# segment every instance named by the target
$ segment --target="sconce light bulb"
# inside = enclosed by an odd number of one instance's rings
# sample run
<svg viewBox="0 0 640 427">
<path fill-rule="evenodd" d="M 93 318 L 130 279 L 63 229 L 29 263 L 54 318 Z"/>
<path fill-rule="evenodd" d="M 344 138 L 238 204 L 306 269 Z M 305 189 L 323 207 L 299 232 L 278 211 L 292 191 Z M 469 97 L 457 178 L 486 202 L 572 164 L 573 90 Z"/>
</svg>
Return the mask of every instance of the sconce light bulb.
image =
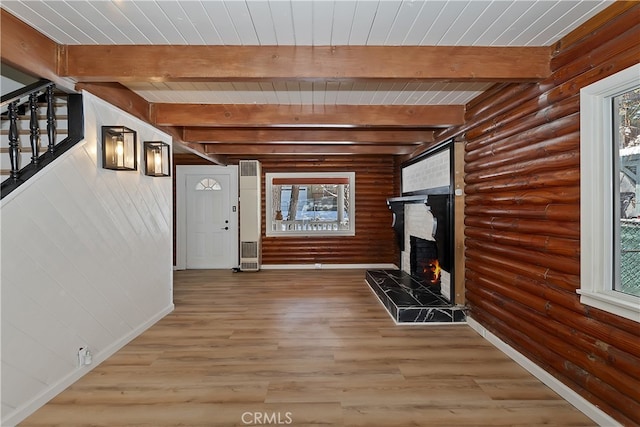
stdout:
<svg viewBox="0 0 640 427">
<path fill-rule="evenodd" d="M 124 148 L 123 146 L 124 144 L 122 139 L 118 138 L 116 141 L 116 153 L 118 156 L 122 156 L 124 152 Z"/>
</svg>

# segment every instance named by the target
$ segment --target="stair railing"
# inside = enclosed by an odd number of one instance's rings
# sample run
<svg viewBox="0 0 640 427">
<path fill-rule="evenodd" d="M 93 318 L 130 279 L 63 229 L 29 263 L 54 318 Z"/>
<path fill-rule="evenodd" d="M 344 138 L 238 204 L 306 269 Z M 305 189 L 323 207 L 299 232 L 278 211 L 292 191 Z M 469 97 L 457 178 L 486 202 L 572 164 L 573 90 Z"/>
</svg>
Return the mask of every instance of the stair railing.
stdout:
<svg viewBox="0 0 640 427">
<path fill-rule="evenodd" d="M 78 94 L 67 94 L 67 109 L 68 137 L 56 144 L 57 130 L 57 123 L 54 106 L 54 96 L 55 84 L 47 80 L 41 80 L 5 95 L 1 97 L 0 107 L 3 111 L 6 107 L 9 124 L 9 131 L 8 136 L 9 142 L 10 176 L 0 184 L 1 199 L 5 197 L 28 179 L 84 138 L 84 130 L 82 102 L 82 96 Z M 18 109 L 24 106 L 29 108 L 29 136 L 31 152 L 31 162 L 22 168 L 20 162 L 20 148 L 18 123 L 19 119 Z M 38 113 L 38 99 L 43 96 L 46 100 L 46 132 L 48 140 L 47 151 L 40 155 L 40 131 Z"/>
</svg>

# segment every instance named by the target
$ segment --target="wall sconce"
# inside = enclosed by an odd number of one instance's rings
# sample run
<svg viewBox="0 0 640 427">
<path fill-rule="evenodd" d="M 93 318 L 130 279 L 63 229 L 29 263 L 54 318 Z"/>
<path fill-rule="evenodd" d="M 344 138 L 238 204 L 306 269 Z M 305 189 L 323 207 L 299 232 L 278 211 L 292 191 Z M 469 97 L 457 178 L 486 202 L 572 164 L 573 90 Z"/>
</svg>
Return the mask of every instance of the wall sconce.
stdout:
<svg viewBox="0 0 640 427">
<path fill-rule="evenodd" d="M 144 143 L 145 175 L 152 176 L 170 176 L 170 167 L 171 169 L 170 161 L 169 144 L 158 141 L 148 141 Z"/>
<path fill-rule="evenodd" d="M 102 144 L 103 168 L 115 170 L 137 170 L 137 163 L 136 146 L 137 135 L 135 131 L 123 126 L 102 126 Z"/>
</svg>

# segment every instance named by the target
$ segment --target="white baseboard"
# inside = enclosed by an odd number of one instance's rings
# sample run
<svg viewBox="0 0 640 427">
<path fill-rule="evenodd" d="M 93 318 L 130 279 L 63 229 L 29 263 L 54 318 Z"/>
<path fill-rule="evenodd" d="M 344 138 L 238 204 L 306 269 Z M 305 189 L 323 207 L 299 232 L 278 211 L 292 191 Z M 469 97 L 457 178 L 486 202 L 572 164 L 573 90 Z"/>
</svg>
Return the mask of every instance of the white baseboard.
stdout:
<svg viewBox="0 0 640 427">
<path fill-rule="evenodd" d="M 25 419 L 56 396 L 89 372 L 98 365 L 123 347 L 150 327 L 174 310 L 174 304 L 172 303 L 130 332 L 101 351 L 93 354 L 93 361 L 91 365 L 77 368 L 53 384 L 47 389 L 8 415 L 2 414 L 3 418 L 0 424 L 4 427 L 14 426 Z"/>
<path fill-rule="evenodd" d="M 267 270 L 286 269 L 292 270 L 293 269 L 397 269 L 396 264 L 265 264 L 261 265 L 261 269 Z"/>
<path fill-rule="evenodd" d="M 471 317 L 467 317 L 467 324 L 479 334 L 546 385 L 572 405 L 600 426 L 613 427 L 620 427 L 623 426 L 599 408 L 581 396 L 576 392 L 543 369 L 492 333 L 485 328 Z"/>
</svg>

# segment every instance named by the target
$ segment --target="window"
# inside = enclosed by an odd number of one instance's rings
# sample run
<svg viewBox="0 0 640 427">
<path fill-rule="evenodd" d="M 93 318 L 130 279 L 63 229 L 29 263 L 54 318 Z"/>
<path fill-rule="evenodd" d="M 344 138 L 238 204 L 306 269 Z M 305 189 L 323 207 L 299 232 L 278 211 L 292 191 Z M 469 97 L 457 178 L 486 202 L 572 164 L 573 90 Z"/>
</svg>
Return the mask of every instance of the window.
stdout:
<svg viewBox="0 0 640 427">
<path fill-rule="evenodd" d="M 636 206 L 637 196 L 640 191 L 640 128 L 640 63 L 582 89 L 581 96 L 581 287 L 578 291 L 582 303 L 640 322 L 640 206 Z"/>
<path fill-rule="evenodd" d="M 345 173 L 266 173 L 266 236 L 338 236 L 355 235 L 355 173 L 350 171 Z"/>
<path fill-rule="evenodd" d="M 217 191 L 222 190 L 222 188 L 220 184 L 215 179 L 209 178 L 205 178 L 196 184 L 195 189 L 197 191 Z"/>
</svg>

